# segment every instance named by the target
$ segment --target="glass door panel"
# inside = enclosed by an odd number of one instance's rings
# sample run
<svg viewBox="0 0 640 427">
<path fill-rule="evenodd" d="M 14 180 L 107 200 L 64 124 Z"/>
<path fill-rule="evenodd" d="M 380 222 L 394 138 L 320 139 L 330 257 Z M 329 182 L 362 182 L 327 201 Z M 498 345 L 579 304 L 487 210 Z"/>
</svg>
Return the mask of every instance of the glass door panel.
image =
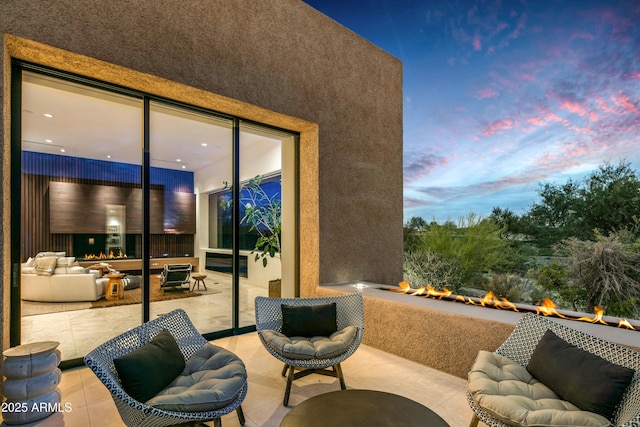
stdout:
<svg viewBox="0 0 640 427">
<path fill-rule="evenodd" d="M 285 275 L 285 271 L 293 265 L 291 261 L 295 252 L 290 240 L 295 229 L 291 211 L 294 210 L 295 186 L 289 185 L 294 182 L 294 137 L 290 134 L 246 122 L 241 122 L 240 129 L 240 219 L 240 245 L 239 249 L 240 261 L 247 264 L 247 275 L 240 278 L 240 292 L 238 297 L 240 309 L 239 327 L 249 326 L 255 324 L 254 300 L 256 296 L 289 296 L 286 287 L 293 284 L 293 276 Z"/>
<path fill-rule="evenodd" d="M 21 343 L 49 340 L 59 341 L 63 360 L 80 358 L 95 346 L 140 323 L 140 298 L 116 286 L 114 295 L 107 295 L 110 269 L 125 272 L 136 269 L 134 265 L 140 253 L 141 213 L 141 150 L 142 100 L 89 86 L 25 71 L 22 86 L 21 260 Z"/>
<path fill-rule="evenodd" d="M 217 235 L 218 229 L 217 215 L 224 203 L 222 199 L 212 204 L 209 194 L 224 192 L 225 183 L 232 182 L 232 121 L 209 114 L 151 101 L 150 118 L 150 152 L 151 164 L 150 177 L 151 195 L 150 276 L 151 318 L 176 308 L 183 308 L 201 333 L 209 333 L 232 328 L 232 278 L 230 270 L 219 267 L 231 253 L 231 247 L 212 245 L 210 235 Z M 223 221 L 220 230 L 226 226 Z"/>
</svg>

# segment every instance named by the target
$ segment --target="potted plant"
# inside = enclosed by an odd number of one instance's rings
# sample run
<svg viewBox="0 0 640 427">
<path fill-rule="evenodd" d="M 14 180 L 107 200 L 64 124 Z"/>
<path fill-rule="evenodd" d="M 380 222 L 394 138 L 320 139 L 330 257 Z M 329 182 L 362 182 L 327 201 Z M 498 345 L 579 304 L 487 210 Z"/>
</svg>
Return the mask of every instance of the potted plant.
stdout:
<svg viewBox="0 0 640 427">
<path fill-rule="evenodd" d="M 251 253 L 255 255 L 254 261 L 258 262 L 261 258 L 263 267 L 267 266 L 269 258 L 280 258 L 281 248 L 281 201 L 277 193 L 269 196 L 262 185 L 264 177 L 259 174 L 240 187 L 240 202 L 245 210 L 239 223 L 249 225 L 248 232 L 257 232 L 258 237 Z M 269 281 L 269 296 L 280 296 L 281 279 Z M 227 208 L 231 206 L 232 200 L 223 202 L 223 207 Z M 231 189 L 230 185 L 225 181 L 225 189 Z"/>
</svg>

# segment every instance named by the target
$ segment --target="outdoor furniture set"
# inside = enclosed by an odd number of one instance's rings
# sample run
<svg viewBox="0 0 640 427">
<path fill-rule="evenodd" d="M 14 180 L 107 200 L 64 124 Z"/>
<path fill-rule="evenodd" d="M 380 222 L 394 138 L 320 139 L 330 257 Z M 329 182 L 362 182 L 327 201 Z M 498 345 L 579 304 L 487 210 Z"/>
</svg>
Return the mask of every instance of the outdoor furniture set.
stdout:
<svg viewBox="0 0 640 427">
<path fill-rule="evenodd" d="M 474 413 L 470 426 L 475 427 L 481 421 L 492 427 L 525 426 L 561 426 L 640 427 L 640 353 L 573 329 L 541 316 L 529 313 L 522 316 L 513 332 L 495 352 L 480 351 L 468 375 L 467 399 Z M 245 422 L 241 405 L 247 393 L 247 372 L 244 364 L 235 354 L 207 342 L 197 331 L 183 310 L 174 311 L 131 330 L 101 345 L 85 357 L 85 362 L 107 387 L 125 424 L 132 426 L 157 426 L 214 420 L 216 427 L 221 427 L 220 416 L 236 410 L 242 426 Z M 390 400 L 386 395 L 355 393 L 346 387 L 340 363 L 353 354 L 361 343 L 364 329 L 364 311 L 362 294 L 356 293 L 338 296 L 313 298 L 256 298 L 256 323 L 259 339 L 268 352 L 285 364 L 281 375 L 287 378 L 283 402 L 287 407 L 293 381 L 313 373 L 337 377 L 343 390 L 309 399 L 288 414 L 282 424 L 288 426 L 327 410 L 327 402 L 353 401 L 350 414 L 340 414 L 336 420 L 359 419 L 356 412 L 372 411 L 369 399 Z M 414 411 L 433 418 L 433 425 L 448 425 L 425 407 Z"/>
</svg>

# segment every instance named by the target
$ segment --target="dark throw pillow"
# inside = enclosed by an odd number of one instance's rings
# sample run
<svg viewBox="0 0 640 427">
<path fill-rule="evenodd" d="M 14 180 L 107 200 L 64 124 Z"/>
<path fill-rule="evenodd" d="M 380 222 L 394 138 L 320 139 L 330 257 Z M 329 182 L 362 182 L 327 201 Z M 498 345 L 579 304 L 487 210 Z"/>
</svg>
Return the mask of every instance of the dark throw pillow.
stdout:
<svg viewBox="0 0 640 427">
<path fill-rule="evenodd" d="M 634 370 L 614 364 L 570 344 L 555 335 L 551 330 L 547 330 L 535 349 L 528 364 L 527 369 L 532 375 L 552 390 L 562 399 L 572 403 L 580 409 L 600 414 L 610 420 L 613 416 L 614 412 L 634 374 Z"/>
<path fill-rule="evenodd" d="M 123 389 L 132 397 L 141 402 L 145 402 L 155 396 L 175 379 L 181 373 L 185 366 L 185 360 L 174 338 L 166 329 L 159 333 L 148 343 L 130 353 L 114 359 L 114 364 L 119 376 Z"/>
<path fill-rule="evenodd" d="M 283 321 L 282 333 L 288 337 L 297 336 L 307 337 L 322 336 L 329 336 L 337 331 L 336 302 L 331 304 L 308 306 L 299 306 L 281 305 Z"/>
</svg>

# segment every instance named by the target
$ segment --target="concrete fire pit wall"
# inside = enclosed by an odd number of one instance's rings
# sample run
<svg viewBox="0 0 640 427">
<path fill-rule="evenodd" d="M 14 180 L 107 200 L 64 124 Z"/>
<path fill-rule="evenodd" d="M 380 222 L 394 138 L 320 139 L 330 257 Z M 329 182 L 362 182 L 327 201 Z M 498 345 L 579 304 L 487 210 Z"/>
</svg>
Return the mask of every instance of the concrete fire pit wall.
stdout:
<svg viewBox="0 0 640 427">
<path fill-rule="evenodd" d="M 365 296 L 365 331 L 363 343 L 370 346 L 461 378 L 466 378 L 479 350 L 493 351 L 502 344 L 514 329 L 514 325 L 415 306 L 382 299 Z M 342 294 L 322 287 L 317 289 L 317 296 Z"/>
<path fill-rule="evenodd" d="M 513 325 L 418 307 L 377 298 L 365 297 L 365 332 L 363 342 L 368 345 L 462 378 L 466 378 L 479 350 L 493 351 L 502 344 L 514 329 Z"/>
</svg>

